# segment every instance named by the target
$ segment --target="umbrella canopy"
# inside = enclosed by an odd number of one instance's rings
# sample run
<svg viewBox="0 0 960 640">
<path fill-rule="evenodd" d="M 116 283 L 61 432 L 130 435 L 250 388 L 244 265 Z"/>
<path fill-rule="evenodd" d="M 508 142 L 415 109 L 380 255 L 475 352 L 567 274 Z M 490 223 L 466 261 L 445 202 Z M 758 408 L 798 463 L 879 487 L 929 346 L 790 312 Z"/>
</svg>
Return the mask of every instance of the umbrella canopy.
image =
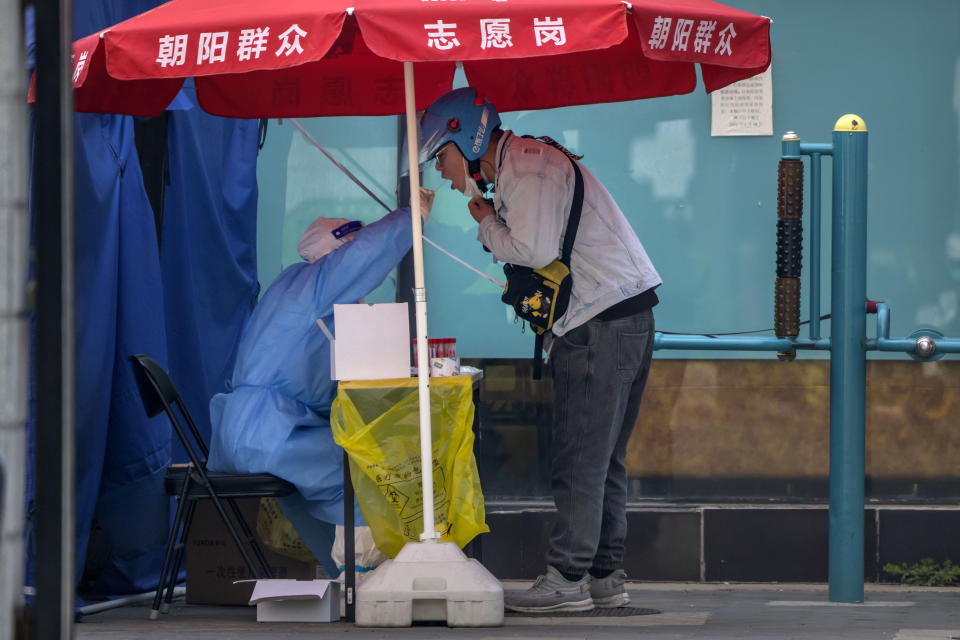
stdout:
<svg viewBox="0 0 960 640">
<path fill-rule="evenodd" d="M 545 108 L 675 95 L 694 91 L 698 63 L 708 92 L 764 71 L 770 63 L 769 19 L 706 0 L 644 0 L 630 4 L 617 0 L 538 0 L 427 2 L 420 0 L 280 0 L 174 0 L 74 43 L 74 81 L 76 110 L 155 116 L 164 110 L 186 77 L 194 77 L 200 106 L 214 115 L 250 118 L 270 117 L 403 114 L 403 61 L 417 62 L 416 108 L 421 109 L 450 88 L 456 64 L 461 63 L 469 83 L 480 88 L 501 111 Z"/>
<path fill-rule="evenodd" d="M 467 80 L 503 111 L 557 107 L 691 93 L 696 84 L 695 65 L 700 64 L 707 92 L 764 71 L 770 63 L 769 20 L 707 0 L 643 0 L 631 4 L 620 0 L 364 0 L 173 0 L 74 43 L 73 76 L 76 110 L 149 116 L 162 114 L 187 76 L 195 79 L 198 103 L 209 114 L 242 118 L 406 114 L 410 193 L 415 195 L 419 184 L 415 112 L 451 88 L 456 65 L 462 63 Z M 428 381 L 427 324 L 419 198 L 411 198 L 421 433 L 421 467 L 432 468 Z M 432 474 L 423 474 L 424 539 L 435 539 Z"/>
</svg>

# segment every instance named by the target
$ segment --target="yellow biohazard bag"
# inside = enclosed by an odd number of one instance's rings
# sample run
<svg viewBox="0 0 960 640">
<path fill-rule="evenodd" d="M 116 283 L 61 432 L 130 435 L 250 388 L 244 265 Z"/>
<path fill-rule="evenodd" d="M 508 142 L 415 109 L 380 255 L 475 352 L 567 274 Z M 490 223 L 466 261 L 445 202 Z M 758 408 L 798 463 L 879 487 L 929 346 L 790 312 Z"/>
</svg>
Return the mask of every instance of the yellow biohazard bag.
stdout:
<svg viewBox="0 0 960 640">
<path fill-rule="evenodd" d="M 352 481 L 360 509 L 372 532 L 377 549 L 393 558 L 408 541 L 418 542 L 423 529 L 419 404 L 418 382 L 416 378 L 363 381 L 340 381 L 337 396 L 331 408 L 330 420 L 334 439 L 349 455 Z M 469 376 L 436 377 L 430 379 L 432 451 L 435 526 L 443 541 L 454 542 L 462 548 L 478 534 L 489 531 L 484 519 L 484 501 L 473 452 L 473 421 L 472 382 Z"/>
<path fill-rule="evenodd" d="M 268 548 L 284 556 L 308 563 L 316 563 L 317 561 L 312 553 L 290 522 L 285 516 L 275 498 L 261 498 L 259 505 L 256 527 L 258 536 Z"/>
</svg>

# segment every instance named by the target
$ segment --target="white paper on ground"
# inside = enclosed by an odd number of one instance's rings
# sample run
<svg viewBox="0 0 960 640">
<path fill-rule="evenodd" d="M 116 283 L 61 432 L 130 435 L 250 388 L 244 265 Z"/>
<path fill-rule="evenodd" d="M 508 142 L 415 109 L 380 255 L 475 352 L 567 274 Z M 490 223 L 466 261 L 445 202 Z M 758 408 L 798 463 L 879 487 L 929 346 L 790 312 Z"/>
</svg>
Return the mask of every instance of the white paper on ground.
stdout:
<svg viewBox="0 0 960 640">
<path fill-rule="evenodd" d="M 264 600 L 273 599 L 318 599 L 323 597 L 332 581 L 328 580 L 263 579 L 256 581 L 249 603 L 254 604 Z"/>
</svg>

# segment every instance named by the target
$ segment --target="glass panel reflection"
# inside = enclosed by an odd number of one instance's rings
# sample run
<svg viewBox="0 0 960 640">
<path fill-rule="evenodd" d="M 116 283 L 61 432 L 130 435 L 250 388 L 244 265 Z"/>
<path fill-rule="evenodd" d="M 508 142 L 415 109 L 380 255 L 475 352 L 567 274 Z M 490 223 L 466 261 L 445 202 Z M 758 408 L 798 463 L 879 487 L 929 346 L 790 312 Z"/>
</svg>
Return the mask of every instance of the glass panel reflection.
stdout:
<svg viewBox="0 0 960 640">
<path fill-rule="evenodd" d="M 627 460 L 631 500 L 827 502 L 829 495 L 829 360 L 808 360 L 784 363 L 773 360 L 694 360 L 655 359 L 640 415 L 629 446 Z M 922 502 L 955 499 L 960 495 L 960 428 L 960 363 L 948 359 L 935 362 L 876 360 L 867 362 L 866 489 L 868 500 Z M 549 461 L 551 390 L 548 365 L 542 381 L 532 381 L 529 359 L 479 359 L 463 361 L 485 371 L 480 390 L 480 434 L 477 447 L 481 477 L 487 501 L 550 500 Z"/>
</svg>

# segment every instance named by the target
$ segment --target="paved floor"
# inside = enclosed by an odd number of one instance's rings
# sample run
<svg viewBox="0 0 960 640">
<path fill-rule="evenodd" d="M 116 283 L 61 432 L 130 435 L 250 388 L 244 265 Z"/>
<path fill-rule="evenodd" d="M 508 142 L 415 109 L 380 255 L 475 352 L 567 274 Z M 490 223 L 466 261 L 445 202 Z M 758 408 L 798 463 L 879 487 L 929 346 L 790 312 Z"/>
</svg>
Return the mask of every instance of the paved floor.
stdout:
<svg viewBox="0 0 960 640">
<path fill-rule="evenodd" d="M 633 606 L 657 609 L 659 614 L 627 617 L 529 618 L 506 616 L 503 628 L 448 628 L 442 624 L 418 625 L 409 628 L 365 629 L 344 622 L 324 624 L 285 623 L 257 624 L 253 607 L 221 607 L 188 605 L 176 601 L 170 613 L 155 621 L 148 620 L 149 603 L 130 605 L 90 615 L 75 626 L 75 638 L 92 640 L 127 639 L 145 640 L 207 638 L 264 640 L 297 637 L 346 635 L 350 640 L 385 639 L 477 639 L 510 638 L 520 640 L 641 638 L 645 639 L 796 639 L 817 638 L 919 640 L 960 640 L 960 588 L 908 588 L 868 585 L 864 604 L 850 605 L 829 603 L 826 585 L 753 585 L 643 584 L 629 584 Z M 528 586 L 520 582 L 504 584 L 507 589 Z"/>
</svg>

